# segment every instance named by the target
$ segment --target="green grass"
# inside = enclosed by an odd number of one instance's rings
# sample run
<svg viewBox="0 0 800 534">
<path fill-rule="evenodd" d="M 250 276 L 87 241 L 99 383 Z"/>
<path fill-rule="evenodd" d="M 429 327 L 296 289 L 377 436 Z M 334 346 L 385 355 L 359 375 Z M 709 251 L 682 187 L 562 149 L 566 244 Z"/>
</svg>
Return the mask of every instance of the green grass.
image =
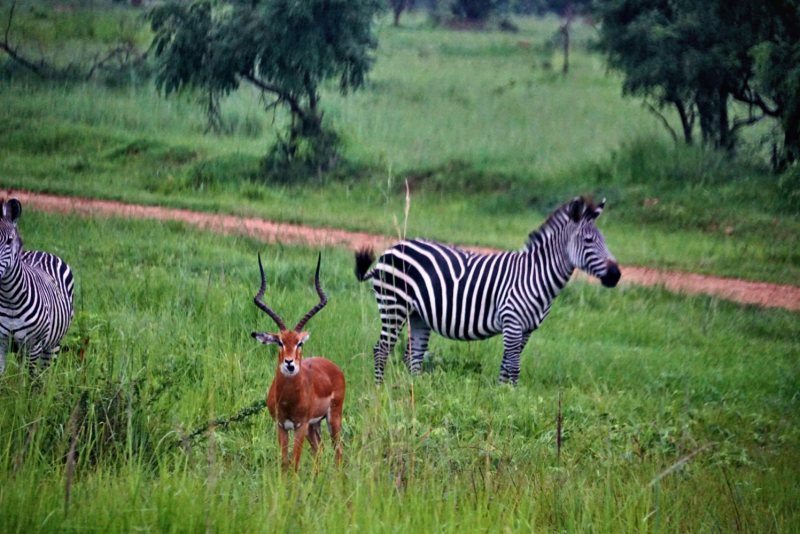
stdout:
<svg viewBox="0 0 800 534">
<path fill-rule="evenodd" d="M 798 183 L 774 176 L 758 163 L 758 132 L 748 132 L 740 159 L 731 163 L 715 152 L 673 147 L 660 123 L 636 101 L 621 98 L 620 79 L 607 73 L 600 58 L 587 52 L 594 30 L 576 25 L 570 74 L 560 75 L 558 54 L 543 53 L 541 48 L 556 30 L 557 20 L 521 19 L 521 33 L 455 32 L 431 28 L 421 14 L 404 18 L 398 30 L 381 21 L 376 65 L 366 90 L 342 97 L 331 87 L 322 92 L 325 116 L 346 138 L 345 163 L 335 175 L 291 187 L 263 182 L 259 177 L 260 161 L 287 118 L 281 113 L 265 115 L 257 95 L 244 88 L 224 101 L 223 108 L 232 135 L 206 137 L 203 111 L 191 94 L 161 99 L 150 83 L 133 83 L 114 88 L 97 85 L 46 85 L 14 75 L 2 84 L 4 106 L 0 111 L 0 172 L 2 186 L 261 217 L 268 219 L 397 235 L 395 220 L 403 218 L 406 179 L 413 193 L 409 235 L 467 244 L 519 249 L 525 238 L 558 204 L 584 192 L 608 198 L 608 213 L 600 220 L 612 251 L 621 263 L 791 284 L 800 279 Z M 77 48 L 48 35 L 41 38 L 68 51 Z M 111 24 L 97 15 L 98 36 Z M 95 45 L 103 39 L 85 37 Z M 62 15 L 49 14 L 48 23 Z"/>
<path fill-rule="evenodd" d="M 497 386 L 502 345 L 499 338 L 467 345 L 434 337 L 423 377 L 410 378 L 397 352 L 390 360 L 385 386 L 373 386 L 371 348 L 378 335 L 377 309 L 369 288 L 354 281 L 350 252 L 323 249 L 322 282 L 331 303 L 311 321 L 307 355 L 327 356 L 342 368 L 349 382 L 344 416 L 345 464 L 336 470 L 328 447 L 315 470 L 307 447 L 300 477 L 281 476 L 275 429 L 264 413 L 216 430 L 212 439 L 199 439 L 184 450 L 179 437 L 213 418 L 231 415 L 264 397 L 274 371 L 274 351 L 251 340 L 249 332 L 275 326 L 251 302 L 259 281 L 255 254 L 264 256 L 268 285 L 265 300 L 288 322 L 295 321 L 316 302 L 312 282 L 316 251 L 194 231 L 181 224 L 54 216 L 27 210 L 19 224 L 27 247 L 55 251 L 72 265 L 76 278 L 76 317 L 59 361 L 34 382 L 13 358 L 0 386 L 0 530 L 7 532 L 120 531 L 223 532 L 304 530 L 309 532 L 620 531 L 797 531 L 800 496 L 798 409 L 800 323 L 796 313 L 739 306 L 708 297 L 677 296 L 659 289 L 621 287 L 611 290 L 577 282 L 567 287 L 525 352 L 519 388 Z M 64 511 L 71 436 L 77 436 L 69 512 Z M 559 394 L 562 402 L 563 444 L 557 455 L 556 426 Z M 673 472 L 668 469 L 700 450 Z"/>
</svg>

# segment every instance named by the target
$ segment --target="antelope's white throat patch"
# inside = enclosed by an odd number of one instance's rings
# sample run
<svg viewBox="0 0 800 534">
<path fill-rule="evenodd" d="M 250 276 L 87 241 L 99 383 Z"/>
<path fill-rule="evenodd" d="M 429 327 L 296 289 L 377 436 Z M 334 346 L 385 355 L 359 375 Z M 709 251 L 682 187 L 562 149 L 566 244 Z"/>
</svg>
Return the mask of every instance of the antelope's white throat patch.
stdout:
<svg viewBox="0 0 800 534">
<path fill-rule="evenodd" d="M 299 370 L 299 366 L 297 365 L 293 365 L 292 367 L 292 371 L 288 370 L 286 365 L 284 364 L 280 366 L 281 373 L 285 376 L 290 377 L 296 376 L 298 374 Z"/>
</svg>

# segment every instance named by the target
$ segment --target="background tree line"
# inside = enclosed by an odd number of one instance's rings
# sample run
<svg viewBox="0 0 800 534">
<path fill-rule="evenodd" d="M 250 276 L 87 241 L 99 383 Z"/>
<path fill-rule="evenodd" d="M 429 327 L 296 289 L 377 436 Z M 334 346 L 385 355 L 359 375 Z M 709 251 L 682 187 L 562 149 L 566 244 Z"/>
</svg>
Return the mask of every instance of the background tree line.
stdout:
<svg viewBox="0 0 800 534">
<path fill-rule="evenodd" d="M 606 56 L 609 66 L 624 75 L 623 91 L 629 95 L 643 98 L 656 109 L 673 108 L 680 118 L 683 142 L 694 143 L 697 124 L 703 143 L 734 153 L 741 129 L 771 116 L 782 132 L 782 143 L 774 145 L 773 165 L 780 170 L 800 158 L 800 10 L 795 0 L 739 0 L 735 2 L 720 0 L 597 0 L 593 6 L 599 30 L 599 48 Z"/>
<path fill-rule="evenodd" d="M 146 13 L 155 38 L 149 52 L 136 49 L 129 29 L 123 42 L 96 56 L 82 71 L 75 63 L 60 71 L 43 58 L 27 58 L 14 41 L 16 1 L 10 4 L 0 49 L 15 64 L 43 78 L 89 80 L 102 70 L 121 73 L 131 66 L 147 72 L 142 64 L 152 61 L 156 84 L 167 95 L 188 89 L 198 91 L 208 112 L 210 129 L 221 130 L 219 100 L 245 82 L 263 93 L 266 111 L 279 106 L 287 108 L 293 121 L 266 158 L 266 168 L 281 171 L 295 164 L 300 172 L 325 172 L 339 162 L 338 135 L 325 125 L 319 86 L 334 79 L 342 93 L 362 88 L 373 63 L 377 41 L 373 30 L 378 14 L 390 8 L 398 25 L 403 10 L 413 8 L 447 13 L 452 20 L 479 21 L 492 17 L 502 19 L 510 13 L 554 13 L 562 17 L 561 40 L 564 49 L 566 73 L 570 23 L 579 16 L 597 28 L 597 49 L 603 54 L 610 68 L 623 74 L 623 94 L 642 99 L 660 117 L 675 139 L 690 145 L 698 142 L 735 155 L 742 129 L 765 119 L 772 119 L 777 136 L 772 146 L 772 164 L 777 171 L 793 165 L 800 157 L 800 9 L 796 0 L 593 0 L 200 0 L 158 3 Z M 679 133 L 673 129 L 666 113 L 673 112 L 680 125 Z M 36 16 L 36 4 L 21 3 Z"/>
</svg>

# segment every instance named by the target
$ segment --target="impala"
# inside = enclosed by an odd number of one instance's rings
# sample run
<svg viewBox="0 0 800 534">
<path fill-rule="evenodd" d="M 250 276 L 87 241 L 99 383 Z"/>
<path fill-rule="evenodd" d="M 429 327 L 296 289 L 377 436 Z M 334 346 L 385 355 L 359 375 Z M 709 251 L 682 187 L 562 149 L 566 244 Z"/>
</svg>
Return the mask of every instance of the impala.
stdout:
<svg viewBox="0 0 800 534">
<path fill-rule="evenodd" d="M 345 378 L 339 367 L 329 360 L 319 357 L 303 358 L 302 349 L 310 334 L 302 331 L 306 323 L 327 304 L 327 298 L 320 285 L 319 278 L 321 255 L 318 259 L 315 277 L 315 283 L 320 302 L 305 315 L 293 330 L 287 330 L 280 316 L 261 301 L 267 286 L 262 263 L 259 255 L 259 265 L 261 276 L 261 287 L 254 299 L 255 304 L 272 318 L 279 328 L 280 333 L 252 332 L 252 336 L 263 344 L 278 344 L 278 359 L 276 372 L 268 393 L 267 402 L 269 413 L 276 422 L 283 468 L 288 467 L 288 431 L 295 431 L 292 456 L 295 473 L 298 469 L 304 439 L 307 439 L 315 457 L 321 441 L 320 434 L 321 420 L 326 419 L 335 451 L 336 466 L 340 463 L 342 454 L 340 435 L 345 388 Z"/>
</svg>

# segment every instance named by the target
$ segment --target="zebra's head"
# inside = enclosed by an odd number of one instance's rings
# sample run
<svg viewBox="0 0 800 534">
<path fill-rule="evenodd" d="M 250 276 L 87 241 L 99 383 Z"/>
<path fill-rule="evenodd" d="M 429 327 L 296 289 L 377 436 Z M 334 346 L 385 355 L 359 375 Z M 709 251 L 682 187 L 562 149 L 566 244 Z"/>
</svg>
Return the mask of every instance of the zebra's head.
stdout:
<svg viewBox="0 0 800 534">
<path fill-rule="evenodd" d="M 6 273 L 9 269 L 18 259 L 23 247 L 23 242 L 18 232 L 16 223 L 20 216 L 22 210 L 20 202 L 16 199 L 11 199 L 7 201 L 0 200 L 1 207 L 0 228 L 0 278 L 4 277 Z"/>
<path fill-rule="evenodd" d="M 571 234 L 568 246 L 569 259 L 575 266 L 589 274 L 600 279 L 604 287 L 616 287 L 621 275 L 618 264 L 608 249 L 603 235 L 596 226 L 595 222 L 602 213 L 605 202 L 605 199 L 597 205 L 592 202 L 577 197 L 566 206 L 569 217 L 575 225 L 575 229 Z"/>
</svg>

